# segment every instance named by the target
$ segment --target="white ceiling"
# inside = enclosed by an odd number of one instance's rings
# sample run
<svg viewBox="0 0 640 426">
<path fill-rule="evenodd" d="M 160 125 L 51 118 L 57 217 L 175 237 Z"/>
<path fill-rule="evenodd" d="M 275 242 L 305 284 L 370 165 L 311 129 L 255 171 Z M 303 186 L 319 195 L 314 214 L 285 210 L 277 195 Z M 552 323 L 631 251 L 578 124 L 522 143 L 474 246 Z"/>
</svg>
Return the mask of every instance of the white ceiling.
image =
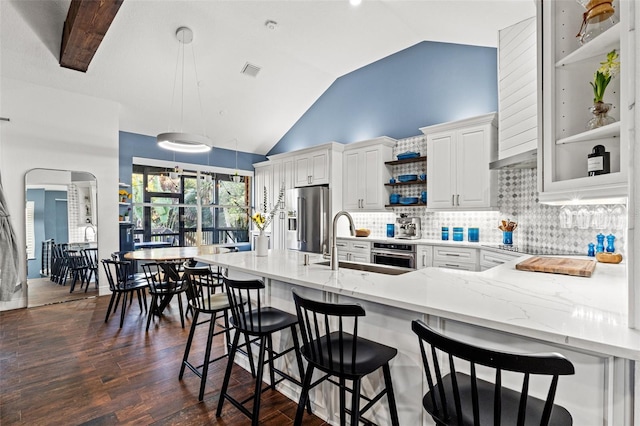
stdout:
<svg viewBox="0 0 640 426">
<path fill-rule="evenodd" d="M 218 147 L 234 149 L 237 138 L 239 150 L 264 154 L 285 134 L 326 89 L 340 76 L 425 40 L 496 47 L 498 30 L 535 15 L 534 0 L 466 1 L 444 0 L 365 0 L 356 8 L 346 0 L 243 1 L 239 0 L 125 0 L 86 73 L 61 68 L 58 63 L 62 30 L 70 0 L 0 0 L 1 72 L 3 76 L 115 101 L 121 104 L 120 129 L 126 131 L 149 135 L 180 128 L 179 114 L 171 112 L 171 100 L 179 44 L 174 35 L 179 26 L 189 26 L 193 31 L 195 53 L 207 133 Z M 182 131 L 202 133 L 203 121 L 200 117 L 194 79 L 186 73 L 185 84 L 185 116 Z M 239 73 L 246 62 L 260 66 L 261 70 L 255 79 Z M 278 28 L 270 31 L 264 25 L 267 20 L 277 21 Z M 174 111 L 180 104 L 174 101 Z"/>
</svg>

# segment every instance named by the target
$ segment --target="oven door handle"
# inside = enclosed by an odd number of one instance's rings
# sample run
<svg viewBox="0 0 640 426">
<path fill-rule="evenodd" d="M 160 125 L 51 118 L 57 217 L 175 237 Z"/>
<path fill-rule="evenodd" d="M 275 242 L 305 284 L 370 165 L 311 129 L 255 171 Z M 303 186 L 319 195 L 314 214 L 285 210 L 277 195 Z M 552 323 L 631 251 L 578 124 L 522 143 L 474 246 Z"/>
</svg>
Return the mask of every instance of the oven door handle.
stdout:
<svg viewBox="0 0 640 426">
<path fill-rule="evenodd" d="M 371 252 L 373 256 L 383 256 L 395 258 L 406 259 L 406 258 L 415 259 L 415 253 L 399 253 L 383 251 L 373 251 Z"/>
</svg>

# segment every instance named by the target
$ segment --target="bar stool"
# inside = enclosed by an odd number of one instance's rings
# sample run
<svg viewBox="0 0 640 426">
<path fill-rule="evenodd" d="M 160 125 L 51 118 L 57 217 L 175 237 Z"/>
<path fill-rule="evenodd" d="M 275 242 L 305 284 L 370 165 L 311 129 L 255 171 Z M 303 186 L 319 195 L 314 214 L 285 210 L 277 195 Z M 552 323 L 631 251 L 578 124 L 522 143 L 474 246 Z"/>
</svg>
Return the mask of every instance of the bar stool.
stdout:
<svg viewBox="0 0 640 426">
<path fill-rule="evenodd" d="M 469 425 L 474 424 L 491 425 L 495 424 L 516 425 L 572 425 L 572 417 L 566 409 L 553 403 L 557 387 L 559 375 L 574 375 L 574 365 L 560 354 L 553 353 L 537 354 L 524 354 L 496 351 L 473 345 L 448 337 L 432 329 L 421 320 L 413 320 L 412 329 L 418 337 L 425 371 L 429 388 L 423 399 L 423 407 L 438 425 Z M 542 400 L 528 395 L 530 375 L 552 375 L 546 400 Z M 501 374 L 502 370 L 523 374 L 522 391 L 518 392 L 502 386 Z M 476 365 L 488 367 L 495 369 L 495 384 L 476 378 Z M 470 375 L 457 372 L 455 365 L 457 360 L 469 366 Z M 443 376 L 439 360 L 449 359 L 449 373 Z M 431 355 L 431 364 L 427 358 L 427 353 Z"/>
<path fill-rule="evenodd" d="M 186 366 L 201 379 L 198 399 L 202 402 L 203 398 L 209 365 L 227 356 L 230 346 L 229 324 L 228 319 L 229 301 L 226 293 L 222 292 L 223 284 L 209 268 L 191 267 L 185 262 L 183 278 L 188 282 L 187 296 L 189 305 L 193 311 L 193 317 L 180 371 L 179 377 L 181 381 Z M 196 327 L 209 322 L 208 334 L 203 364 L 194 366 L 188 359 Z M 223 333 L 226 335 L 227 353 L 210 360 L 213 338 Z M 215 332 L 215 324 L 218 319 L 223 319 L 224 325 L 221 330 Z M 198 322 L 200 314 L 207 314 L 207 320 Z"/>
<path fill-rule="evenodd" d="M 351 391 L 351 426 L 359 425 L 362 415 L 386 394 L 389 405 L 392 425 L 399 425 L 398 412 L 391 382 L 391 371 L 388 364 L 398 353 L 397 349 L 359 337 L 358 336 L 358 317 L 366 316 L 364 309 L 359 304 L 333 304 L 303 298 L 293 290 L 293 299 L 296 305 L 296 310 L 302 331 L 302 354 L 308 363 L 294 424 L 301 425 L 305 406 L 308 402 L 310 390 L 326 380 L 340 387 L 340 424 L 344 425 L 346 421 L 346 391 Z M 362 378 L 381 368 L 384 376 L 385 389 L 372 398 L 361 395 L 360 388 Z M 350 333 L 344 329 L 343 318 L 353 318 L 353 327 Z M 327 374 L 311 384 L 313 372 L 315 368 Z M 346 380 L 353 381 L 353 389 L 347 389 Z M 360 398 L 367 401 L 366 405 L 360 410 Z M 337 383 L 332 377 L 338 377 Z"/>
<path fill-rule="evenodd" d="M 221 391 L 216 416 L 220 417 L 225 399 L 229 400 L 234 406 L 251 419 L 253 425 L 258 425 L 261 395 L 264 390 L 274 389 L 277 384 L 286 379 L 300 386 L 304 377 L 302 360 L 299 349 L 299 344 L 296 327 L 299 321 L 296 316 L 272 307 L 262 306 L 260 291 L 264 289 L 264 283 L 259 280 L 238 281 L 223 276 L 224 282 L 232 313 L 231 323 L 236 329 Z M 227 393 L 239 339 L 241 333 L 252 343 L 259 342 L 259 347 L 255 387 L 253 395 L 242 401 L 237 400 Z M 274 360 L 294 351 L 301 379 L 299 380 L 284 372 L 274 367 Z M 293 346 L 276 353 L 273 347 L 272 338 L 273 333 L 290 328 L 293 341 Z M 263 390 L 262 381 L 263 373 L 265 364 L 269 364 L 270 384 Z M 253 408 L 251 412 L 243 405 L 253 400 Z M 247 344 L 248 353 L 251 360 L 250 344 Z M 280 376 L 280 380 L 275 380 L 276 373 Z M 310 413 L 310 404 L 308 408 Z"/>
</svg>

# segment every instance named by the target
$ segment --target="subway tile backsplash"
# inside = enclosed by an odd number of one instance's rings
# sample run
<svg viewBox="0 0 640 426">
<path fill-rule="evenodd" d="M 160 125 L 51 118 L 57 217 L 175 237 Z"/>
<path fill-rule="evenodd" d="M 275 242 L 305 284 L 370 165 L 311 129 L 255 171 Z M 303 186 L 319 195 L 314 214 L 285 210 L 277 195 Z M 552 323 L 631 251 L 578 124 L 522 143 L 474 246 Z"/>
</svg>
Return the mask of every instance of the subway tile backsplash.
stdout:
<svg viewBox="0 0 640 426">
<path fill-rule="evenodd" d="M 397 216 L 403 213 L 421 218 L 422 237 L 428 239 L 440 239 L 441 226 L 451 227 L 456 226 L 465 227 L 465 242 L 468 227 L 478 227 L 480 231 L 480 243 L 502 243 L 502 233 L 497 227 L 501 219 L 510 219 L 519 223 L 513 235 L 515 245 L 524 245 L 541 250 L 564 251 L 568 253 L 586 254 L 589 242 L 596 243 L 596 236 L 599 232 L 605 235 L 612 234 L 616 235 L 615 246 L 617 252 L 625 252 L 626 206 L 611 205 L 595 206 L 569 206 L 567 211 L 574 221 L 570 228 L 562 228 L 560 224 L 561 206 L 551 206 L 538 203 L 537 181 L 537 169 L 507 169 L 498 171 L 498 211 L 461 211 L 427 212 L 424 207 L 413 207 L 409 206 L 395 207 L 387 212 L 373 213 L 352 213 L 356 227 L 370 229 L 373 237 L 386 237 L 386 223 L 394 223 Z M 392 155 L 408 151 L 416 151 L 426 156 L 426 137 L 422 135 L 399 140 Z M 598 207 L 604 208 L 606 218 L 604 228 L 589 226 L 585 229 L 577 228 L 578 213 L 589 221 L 595 218 L 594 214 Z M 413 163 L 394 167 L 393 172 L 394 177 L 403 174 L 422 174 L 422 166 Z M 427 188 L 411 185 L 406 187 L 400 187 L 397 192 L 404 196 L 419 196 L 421 191 Z M 621 213 L 625 219 L 615 220 Z M 429 179 L 425 164 L 424 171 Z"/>
</svg>

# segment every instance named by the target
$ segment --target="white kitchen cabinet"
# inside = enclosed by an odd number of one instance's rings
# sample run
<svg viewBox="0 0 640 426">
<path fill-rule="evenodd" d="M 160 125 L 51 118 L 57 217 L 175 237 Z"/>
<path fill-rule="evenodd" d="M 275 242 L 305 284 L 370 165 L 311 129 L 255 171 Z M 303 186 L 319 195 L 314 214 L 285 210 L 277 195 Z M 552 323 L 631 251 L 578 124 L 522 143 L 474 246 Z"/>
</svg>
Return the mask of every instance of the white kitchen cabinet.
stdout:
<svg viewBox="0 0 640 426">
<path fill-rule="evenodd" d="M 336 246 L 338 250 L 338 260 L 366 263 L 371 263 L 371 242 L 352 240 L 338 238 L 336 241 Z"/>
<path fill-rule="evenodd" d="M 254 180 L 254 205 L 256 210 L 262 212 L 264 208 L 264 189 L 266 186 L 267 192 L 267 213 L 271 211 L 274 207 L 278 207 L 273 219 L 267 230 L 270 234 L 270 247 L 274 249 L 285 249 L 287 228 L 285 198 L 283 198 L 279 206 L 274 206 L 278 199 L 280 188 L 284 187 L 286 196 L 286 189 L 291 189 L 293 186 L 293 180 L 292 159 L 286 160 L 282 160 L 270 161 L 254 164 L 255 171 Z"/>
<path fill-rule="evenodd" d="M 494 267 L 514 259 L 522 256 L 522 254 L 518 252 L 505 251 L 503 252 L 497 252 L 492 250 L 480 249 L 480 257 L 479 261 L 480 271 L 483 271 Z"/>
<path fill-rule="evenodd" d="M 499 31 L 498 40 L 499 45 L 498 56 L 499 122 L 498 126 L 499 138 L 499 149 L 498 158 L 502 159 L 536 149 L 538 144 L 538 96 L 537 73 L 537 42 L 536 17 L 531 17 Z"/>
<path fill-rule="evenodd" d="M 417 254 L 416 265 L 416 269 L 421 269 L 433 266 L 433 246 L 429 245 L 417 245 L 416 250 Z"/>
<path fill-rule="evenodd" d="M 303 153 L 294 157 L 294 165 L 295 187 L 300 187 L 325 184 L 329 183 L 329 149 L 321 149 Z"/>
<path fill-rule="evenodd" d="M 543 136 L 541 141 L 539 166 L 542 170 L 539 186 L 539 199 L 541 203 L 562 204 L 612 203 L 624 201 L 628 194 L 628 184 L 630 144 L 634 134 L 633 118 L 636 92 L 634 74 L 637 48 L 633 43 L 634 30 L 633 17 L 635 1 L 621 1 L 614 4 L 616 25 L 585 44 L 581 46 L 576 37 L 576 30 L 580 25 L 585 9 L 576 1 L 537 2 L 538 12 L 538 24 L 541 29 L 541 41 L 539 45 L 541 60 L 539 73 L 542 83 L 542 122 Z M 593 91 L 589 83 L 593 81 L 594 74 L 608 53 L 617 48 L 621 66 L 619 75 L 614 77 L 606 88 L 604 102 L 613 104 L 609 114 L 617 122 L 592 130 L 586 130 L 586 124 L 592 116 L 589 109 L 593 104 Z M 587 156 L 595 145 L 603 145 L 610 154 L 610 173 L 588 177 Z"/>
<path fill-rule="evenodd" d="M 420 129 L 427 137 L 427 168 L 429 176 L 427 183 L 427 191 L 429 195 L 428 210 L 489 209 L 497 206 L 497 172 L 489 169 L 489 163 L 497 158 L 497 142 L 496 113 L 481 116 L 449 123 L 426 127 Z"/>
<path fill-rule="evenodd" d="M 384 184 L 388 182 L 391 175 L 384 163 L 392 158 L 392 151 L 397 141 L 387 137 L 381 137 L 375 139 L 346 145 L 343 152 L 343 210 L 354 211 L 384 211 L 388 196 Z"/>
<path fill-rule="evenodd" d="M 471 271 L 476 271 L 479 269 L 478 264 L 478 250 L 475 248 L 465 247 L 433 246 L 433 266 L 438 267 Z"/>
</svg>

